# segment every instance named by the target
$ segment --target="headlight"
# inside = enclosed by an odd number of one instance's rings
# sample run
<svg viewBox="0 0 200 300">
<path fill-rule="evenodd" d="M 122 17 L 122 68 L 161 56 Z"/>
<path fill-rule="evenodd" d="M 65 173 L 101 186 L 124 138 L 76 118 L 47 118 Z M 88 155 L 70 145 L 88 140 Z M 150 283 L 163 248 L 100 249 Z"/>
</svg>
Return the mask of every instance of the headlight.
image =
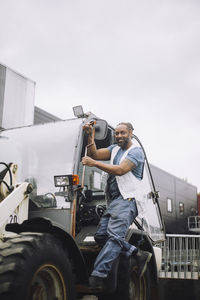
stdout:
<svg viewBox="0 0 200 300">
<path fill-rule="evenodd" d="M 79 176 L 77 175 L 58 175 L 54 176 L 54 181 L 55 187 L 65 187 L 71 185 L 78 185 L 79 183 Z"/>
</svg>

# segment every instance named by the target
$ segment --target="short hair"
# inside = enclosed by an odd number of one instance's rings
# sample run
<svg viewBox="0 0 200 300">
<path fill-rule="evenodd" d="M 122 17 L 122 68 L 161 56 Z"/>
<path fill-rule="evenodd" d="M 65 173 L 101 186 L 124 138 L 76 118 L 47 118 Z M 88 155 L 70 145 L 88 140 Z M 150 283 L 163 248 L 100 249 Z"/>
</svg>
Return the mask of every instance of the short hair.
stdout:
<svg viewBox="0 0 200 300">
<path fill-rule="evenodd" d="M 120 122 L 117 126 L 121 125 L 125 125 L 129 131 L 133 131 L 134 129 L 131 123 L 129 122 Z"/>
</svg>

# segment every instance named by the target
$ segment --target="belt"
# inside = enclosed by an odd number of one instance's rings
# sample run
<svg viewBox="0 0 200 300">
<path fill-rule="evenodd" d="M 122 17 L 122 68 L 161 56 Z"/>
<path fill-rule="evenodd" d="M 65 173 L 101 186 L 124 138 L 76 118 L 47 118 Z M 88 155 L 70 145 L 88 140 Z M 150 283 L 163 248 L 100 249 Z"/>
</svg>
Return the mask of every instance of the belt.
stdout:
<svg viewBox="0 0 200 300">
<path fill-rule="evenodd" d="M 135 198 L 128 198 L 128 201 L 135 200 Z"/>
</svg>

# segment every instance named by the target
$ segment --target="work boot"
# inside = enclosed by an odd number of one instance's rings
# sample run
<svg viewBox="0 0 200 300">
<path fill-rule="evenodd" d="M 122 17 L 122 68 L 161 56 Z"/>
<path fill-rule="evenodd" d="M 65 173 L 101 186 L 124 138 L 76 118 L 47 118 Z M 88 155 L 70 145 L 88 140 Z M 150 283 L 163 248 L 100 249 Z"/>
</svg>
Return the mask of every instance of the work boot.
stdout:
<svg viewBox="0 0 200 300">
<path fill-rule="evenodd" d="M 152 253 L 146 251 L 138 250 L 134 257 L 138 266 L 138 274 L 139 278 L 141 278 L 145 272 L 147 268 L 147 264 L 150 260 L 152 256 Z"/>
<path fill-rule="evenodd" d="M 89 276 L 89 284 L 92 289 L 99 290 L 104 290 L 105 288 L 104 282 L 104 278 L 95 276 L 91 276 L 90 278 Z"/>
</svg>

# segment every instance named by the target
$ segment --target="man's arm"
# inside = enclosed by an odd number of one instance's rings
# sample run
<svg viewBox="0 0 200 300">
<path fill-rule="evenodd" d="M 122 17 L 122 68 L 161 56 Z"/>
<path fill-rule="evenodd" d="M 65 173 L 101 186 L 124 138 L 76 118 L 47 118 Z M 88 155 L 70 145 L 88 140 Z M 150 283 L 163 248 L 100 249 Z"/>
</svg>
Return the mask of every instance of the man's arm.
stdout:
<svg viewBox="0 0 200 300">
<path fill-rule="evenodd" d="M 96 167 L 110 174 L 118 176 L 121 176 L 132 170 L 132 169 L 136 167 L 134 163 L 127 159 L 125 159 L 118 165 L 112 165 L 103 163 L 99 161 L 97 161 L 91 158 L 91 157 L 86 156 L 82 158 L 82 162 L 84 166 L 85 165 L 92 167 Z"/>
<path fill-rule="evenodd" d="M 109 160 L 111 156 L 111 154 L 109 150 L 107 148 L 97 149 L 96 146 L 94 139 L 94 136 L 95 130 L 92 126 L 92 125 L 88 123 L 83 126 L 83 130 L 88 134 L 88 138 L 87 153 L 88 156 L 96 160 Z"/>
</svg>

